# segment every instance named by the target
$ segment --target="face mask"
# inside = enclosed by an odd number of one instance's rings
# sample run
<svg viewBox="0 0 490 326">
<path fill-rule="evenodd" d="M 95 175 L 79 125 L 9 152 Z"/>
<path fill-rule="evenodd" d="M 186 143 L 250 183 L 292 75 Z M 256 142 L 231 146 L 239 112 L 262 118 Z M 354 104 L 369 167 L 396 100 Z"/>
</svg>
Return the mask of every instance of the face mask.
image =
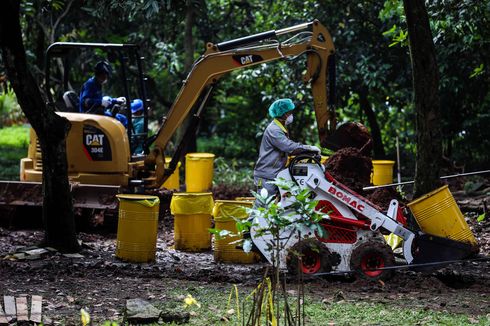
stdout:
<svg viewBox="0 0 490 326">
<path fill-rule="evenodd" d="M 288 125 L 292 123 L 293 121 L 293 115 L 291 115 L 293 114 L 289 115 L 285 122 L 286 125 Z"/>
</svg>

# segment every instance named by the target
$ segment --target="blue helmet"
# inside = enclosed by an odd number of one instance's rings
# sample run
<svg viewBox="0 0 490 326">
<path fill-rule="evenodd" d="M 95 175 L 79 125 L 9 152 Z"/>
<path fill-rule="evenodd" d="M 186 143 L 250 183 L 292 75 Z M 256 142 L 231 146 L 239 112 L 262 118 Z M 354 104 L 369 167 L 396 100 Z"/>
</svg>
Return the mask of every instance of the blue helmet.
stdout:
<svg viewBox="0 0 490 326">
<path fill-rule="evenodd" d="M 130 108 L 132 113 L 135 113 L 144 109 L 143 102 L 141 99 L 134 99 L 131 103 Z"/>
<path fill-rule="evenodd" d="M 282 116 L 286 113 L 293 110 L 295 106 L 292 100 L 288 98 L 284 99 L 279 99 L 273 102 L 270 106 L 268 110 L 269 114 L 272 118 L 277 118 Z"/>
</svg>

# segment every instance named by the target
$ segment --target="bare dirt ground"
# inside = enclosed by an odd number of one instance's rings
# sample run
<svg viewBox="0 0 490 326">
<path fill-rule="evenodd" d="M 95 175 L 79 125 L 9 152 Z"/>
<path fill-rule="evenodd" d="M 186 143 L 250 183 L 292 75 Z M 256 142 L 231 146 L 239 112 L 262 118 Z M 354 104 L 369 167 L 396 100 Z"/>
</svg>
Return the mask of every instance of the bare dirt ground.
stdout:
<svg viewBox="0 0 490 326">
<path fill-rule="evenodd" d="M 229 288 L 233 282 L 252 288 L 260 279 L 265 267 L 264 263 L 249 265 L 222 264 L 214 262 L 212 252 L 198 253 L 184 253 L 173 250 L 173 232 L 167 223 L 160 222 L 156 262 L 149 264 L 134 264 L 123 262 L 115 257 L 116 234 L 79 233 L 83 245 L 82 258 L 68 258 L 57 252 L 49 252 L 34 260 L 16 260 L 8 255 L 23 247 L 34 245 L 42 240 L 43 232 L 39 230 L 8 230 L 0 227 L 0 295 L 20 296 L 43 295 L 43 315 L 47 324 L 78 325 L 81 308 L 88 308 L 96 325 L 105 320 L 121 320 L 127 299 L 139 298 L 151 301 L 161 301 L 166 299 L 173 288 L 185 286 L 190 281 L 198 281 L 200 285 L 216 288 Z M 316 298 L 330 300 L 341 293 L 342 299 L 353 301 L 375 302 L 405 308 L 438 310 L 480 316 L 490 314 L 490 261 L 472 261 L 449 266 L 438 271 L 424 274 L 405 270 L 398 271 L 393 279 L 384 283 L 372 283 L 347 277 L 312 278 L 306 281 L 306 291 Z M 472 222 L 472 227 L 482 247 L 481 254 L 488 255 L 490 250 L 489 244 L 490 220 L 477 224 Z"/>
</svg>

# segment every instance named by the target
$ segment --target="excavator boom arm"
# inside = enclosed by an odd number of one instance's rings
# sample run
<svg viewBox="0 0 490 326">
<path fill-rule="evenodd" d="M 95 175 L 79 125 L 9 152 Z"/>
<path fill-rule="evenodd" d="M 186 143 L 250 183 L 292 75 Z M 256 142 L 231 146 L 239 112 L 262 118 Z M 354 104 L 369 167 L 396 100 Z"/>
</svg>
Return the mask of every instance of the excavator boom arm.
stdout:
<svg viewBox="0 0 490 326">
<path fill-rule="evenodd" d="M 318 127 L 320 142 L 323 146 L 325 138 L 335 129 L 335 113 L 328 103 L 327 89 L 328 81 L 328 73 L 332 74 L 331 69 L 327 69 L 335 51 L 330 34 L 322 24 L 315 20 L 311 22 L 276 31 L 266 32 L 231 41 L 220 43 L 216 45 L 209 43 L 205 54 L 194 64 L 181 89 L 154 141 L 154 148 L 145 161 L 156 166 L 155 180 L 153 186 L 160 186 L 167 175 L 163 165 L 163 151 L 178 128 L 189 114 L 204 90 L 218 81 L 220 77 L 229 72 L 281 59 L 292 59 L 304 53 L 307 57 L 307 70 L 304 76 L 305 82 L 311 81 L 315 113 Z M 274 39 L 277 35 L 298 31 L 312 27 L 309 33 L 301 32 L 285 42 L 273 42 L 257 45 L 258 41 Z"/>
</svg>

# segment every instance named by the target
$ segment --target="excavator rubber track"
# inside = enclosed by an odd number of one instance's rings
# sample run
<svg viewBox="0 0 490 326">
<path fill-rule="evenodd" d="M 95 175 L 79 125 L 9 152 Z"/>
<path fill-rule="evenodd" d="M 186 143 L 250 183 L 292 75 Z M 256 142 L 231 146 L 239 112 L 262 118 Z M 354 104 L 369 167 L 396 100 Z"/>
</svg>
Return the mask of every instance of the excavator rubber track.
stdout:
<svg viewBox="0 0 490 326">
<path fill-rule="evenodd" d="M 73 202 L 74 208 L 105 209 L 116 210 L 118 206 L 118 202 L 116 196 L 119 192 L 120 186 L 102 185 L 85 184 L 71 183 L 71 193 L 73 197 Z M 0 181 L 0 206 L 37 206 L 42 207 L 43 203 L 42 187 L 42 183 L 38 182 L 6 181 Z"/>
</svg>

